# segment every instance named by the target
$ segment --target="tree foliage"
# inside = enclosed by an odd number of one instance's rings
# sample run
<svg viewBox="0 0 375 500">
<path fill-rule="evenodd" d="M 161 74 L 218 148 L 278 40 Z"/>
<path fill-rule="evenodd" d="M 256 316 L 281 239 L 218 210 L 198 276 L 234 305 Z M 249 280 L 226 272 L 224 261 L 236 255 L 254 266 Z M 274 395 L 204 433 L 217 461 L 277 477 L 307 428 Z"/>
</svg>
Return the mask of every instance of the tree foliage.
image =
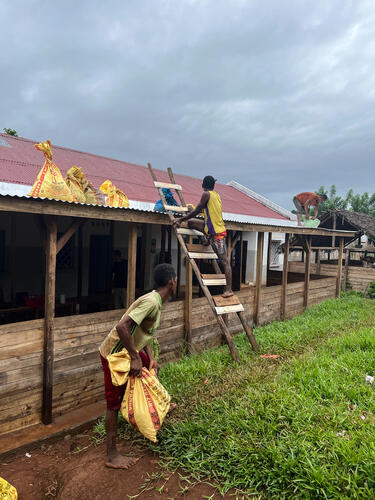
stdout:
<svg viewBox="0 0 375 500">
<path fill-rule="evenodd" d="M 13 136 L 18 137 L 18 135 L 16 131 L 16 130 L 9 128 L 3 128 L 3 130 L 5 133 L 5 134 Z"/>
<path fill-rule="evenodd" d="M 318 212 L 318 216 L 327 210 L 338 209 L 345 209 L 357 212 L 368 214 L 375 217 L 375 193 L 371 195 L 367 192 L 360 194 L 359 193 L 355 194 L 352 188 L 350 189 L 344 198 L 337 193 L 336 186 L 332 185 L 327 191 L 324 186 L 320 186 L 320 187 L 316 194 L 324 194 L 328 196 L 327 200 L 319 205 Z"/>
</svg>

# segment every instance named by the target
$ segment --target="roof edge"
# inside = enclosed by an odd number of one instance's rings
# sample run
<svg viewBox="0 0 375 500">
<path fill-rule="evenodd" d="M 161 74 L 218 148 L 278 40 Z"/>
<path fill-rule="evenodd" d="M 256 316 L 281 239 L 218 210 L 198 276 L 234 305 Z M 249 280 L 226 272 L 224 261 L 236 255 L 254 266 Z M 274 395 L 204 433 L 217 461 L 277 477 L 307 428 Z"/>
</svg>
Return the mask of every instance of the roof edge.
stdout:
<svg viewBox="0 0 375 500">
<path fill-rule="evenodd" d="M 293 213 L 286 209 L 273 202 L 267 198 L 257 193 L 237 182 L 238 181 L 231 180 L 226 184 L 238 190 L 249 197 L 261 203 L 268 208 L 293 221 L 295 221 L 296 217 Z"/>
</svg>

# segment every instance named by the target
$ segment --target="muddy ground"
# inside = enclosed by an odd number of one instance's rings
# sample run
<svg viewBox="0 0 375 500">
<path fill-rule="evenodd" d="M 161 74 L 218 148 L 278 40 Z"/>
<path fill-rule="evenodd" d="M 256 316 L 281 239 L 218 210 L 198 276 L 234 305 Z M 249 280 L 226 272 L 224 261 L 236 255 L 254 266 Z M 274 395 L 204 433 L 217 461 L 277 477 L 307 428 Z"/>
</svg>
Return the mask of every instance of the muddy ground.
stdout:
<svg viewBox="0 0 375 500">
<path fill-rule="evenodd" d="M 147 499 L 186 499 L 190 500 L 223 498 L 213 487 L 205 483 L 196 483 L 185 480 L 181 472 L 168 473 L 160 466 L 158 456 L 136 445 L 131 445 L 125 442 L 120 443 L 120 450 L 124 453 L 139 457 L 137 464 L 127 471 L 109 469 L 104 466 L 104 443 L 94 444 L 92 429 L 83 433 L 66 437 L 52 444 L 42 444 L 39 448 L 29 451 L 30 458 L 24 452 L 0 462 L 0 475 L 17 488 L 20 500 L 58 499 L 67 500 L 126 500 L 130 498 Z M 236 498 L 228 494 L 225 498 Z"/>
</svg>

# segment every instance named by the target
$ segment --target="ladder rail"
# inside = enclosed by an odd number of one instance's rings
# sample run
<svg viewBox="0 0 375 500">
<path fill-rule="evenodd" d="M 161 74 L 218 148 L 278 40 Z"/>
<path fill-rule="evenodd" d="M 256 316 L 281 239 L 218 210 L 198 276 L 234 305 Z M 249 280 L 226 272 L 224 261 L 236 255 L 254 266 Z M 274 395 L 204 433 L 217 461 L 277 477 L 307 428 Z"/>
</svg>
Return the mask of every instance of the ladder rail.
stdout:
<svg viewBox="0 0 375 500">
<path fill-rule="evenodd" d="M 233 359 L 238 362 L 239 360 L 239 356 L 238 352 L 228 328 L 227 321 L 221 314 L 218 314 L 216 306 L 207 285 L 204 282 L 199 269 L 194 259 L 189 256 L 189 251 L 183 238 L 174 225 L 175 218 L 171 212 L 163 194 L 162 189 L 159 185 L 155 184 L 156 189 L 157 189 L 167 214 L 174 229 L 177 240 L 190 264 L 194 273 L 216 319 L 228 345 L 231 354 Z M 247 325 L 242 307 L 242 311 L 236 311 L 236 312 L 249 339 L 254 350 L 258 350 L 258 345 L 250 327 Z M 150 163 L 147 164 L 154 183 L 158 183 L 155 173 Z M 185 201 L 181 190 L 176 190 L 182 206 L 186 207 Z M 168 168 L 168 173 L 172 184 L 176 184 L 175 182 L 174 175 L 171 168 Z M 215 273 L 220 274 L 222 273 L 215 259 L 212 261 L 214 265 Z"/>
</svg>

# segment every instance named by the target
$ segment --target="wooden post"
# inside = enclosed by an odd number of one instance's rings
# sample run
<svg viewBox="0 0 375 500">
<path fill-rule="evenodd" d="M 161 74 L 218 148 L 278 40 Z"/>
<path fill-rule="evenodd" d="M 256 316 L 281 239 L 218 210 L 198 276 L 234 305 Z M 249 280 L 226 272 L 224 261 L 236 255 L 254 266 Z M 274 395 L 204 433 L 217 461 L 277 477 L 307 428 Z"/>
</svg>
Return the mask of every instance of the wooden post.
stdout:
<svg viewBox="0 0 375 500">
<path fill-rule="evenodd" d="M 192 267 L 188 258 L 185 256 L 186 275 L 185 280 L 185 295 L 184 312 L 185 334 L 185 341 L 187 354 L 190 354 L 192 350 Z M 192 237 L 188 236 L 188 241 L 189 245 L 192 241 Z"/>
<path fill-rule="evenodd" d="M 343 287 L 345 291 L 347 290 L 348 274 L 348 269 L 350 257 L 350 253 L 349 249 L 346 249 L 345 256 L 345 261 L 344 280 L 344 285 Z"/>
<path fill-rule="evenodd" d="M 336 293 L 336 297 L 340 297 L 341 293 L 342 270 L 343 250 L 344 240 L 341 236 L 339 239 L 339 246 L 338 265 L 337 274 Z"/>
<path fill-rule="evenodd" d="M 307 236 L 305 237 L 307 252 L 306 250 L 305 267 L 305 271 L 304 290 L 303 307 L 306 308 L 308 304 L 309 292 L 310 279 L 311 257 L 311 236 Z"/>
<path fill-rule="evenodd" d="M 336 230 L 337 216 L 335 212 L 333 215 L 333 229 Z M 332 247 L 334 248 L 336 245 L 336 237 L 334 236 L 332 236 Z"/>
<path fill-rule="evenodd" d="M 272 239 L 272 232 L 269 232 L 268 234 L 268 238 L 267 257 L 267 265 L 266 269 L 267 277 L 267 287 L 269 283 L 268 277 L 268 273 L 270 268 L 271 261 L 271 257 Z"/>
<path fill-rule="evenodd" d="M 77 300 L 80 308 L 80 304 L 82 297 L 82 278 L 83 256 L 83 244 L 82 225 L 79 229 L 78 234 L 78 259 L 77 280 Z"/>
<path fill-rule="evenodd" d="M 11 297 L 12 307 L 16 306 L 16 287 L 17 289 L 16 280 L 17 275 L 16 270 L 16 226 L 15 215 L 13 212 L 11 215 L 11 237 L 10 246 L 11 250 L 10 255 L 10 260 L 11 282 Z"/>
<path fill-rule="evenodd" d="M 241 230 L 240 237 L 240 288 L 241 290 L 242 278 L 243 258 L 243 233 Z"/>
<path fill-rule="evenodd" d="M 166 236 L 166 228 L 163 224 L 161 227 L 161 248 L 159 258 L 159 263 L 165 263 L 165 254 Z"/>
<path fill-rule="evenodd" d="M 167 227 L 168 237 L 168 248 L 167 252 L 168 254 L 168 258 L 167 263 L 172 264 L 172 227 L 170 226 Z"/>
<path fill-rule="evenodd" d="M 177 280 L 176 298 L 179 298 L 181 294 L 181 247 L 177 239 L 177 274 L 178 282 Z"/>
<path fill-rule="evenodd" d="M 321 261 L 320 250 L 317 250 L 316 257 L 316 274 L 319 275 L 321 274 Z"/>
<path fill-rule="evenodd" d="M 53 327 L 55 311 L 55 294 L 56 272 L 56 254 L 57 232 L 57 224 L 55 218 L 48 218 L 46 221 L 47 230 L 46 247 L 45 286 L 44 334 L 43 357 L 43 390 L 42 413 L 42 422 L 47 425 L 52 422 L 53 374 L 54 348 L 54 334 Z"/>
<path fill-rule="evenodd" d="M 129 223 L 128 240 L 128 275 L 127 288 L 126 307 L 128 308 L 135 299 L 136 270 L 137 244 L 137 223 Z"/>
<path fill-rule="evenodd" d="M 257 247 L 257 252 L 256 275 L 256 288 L 255 293 L 254 316 L 254 322 L 257 326 L 259 324 L 260 316 L 260 300 L 261 296 L 262 276 L 263 249 L 264 247 L 264 232 L 258 232 Z"/>
<path fill-rule="evenodd" d="M 290 236 L 288 232 L 285 235 L 284 253 L 283 266 L 282 279 L 281 300 L 281 308 L 280 317 L 283 322 L 286 317 L 287 288 L 288 272 L 289 260 L 288 262 L 290 243 Z"/>
</svg>

